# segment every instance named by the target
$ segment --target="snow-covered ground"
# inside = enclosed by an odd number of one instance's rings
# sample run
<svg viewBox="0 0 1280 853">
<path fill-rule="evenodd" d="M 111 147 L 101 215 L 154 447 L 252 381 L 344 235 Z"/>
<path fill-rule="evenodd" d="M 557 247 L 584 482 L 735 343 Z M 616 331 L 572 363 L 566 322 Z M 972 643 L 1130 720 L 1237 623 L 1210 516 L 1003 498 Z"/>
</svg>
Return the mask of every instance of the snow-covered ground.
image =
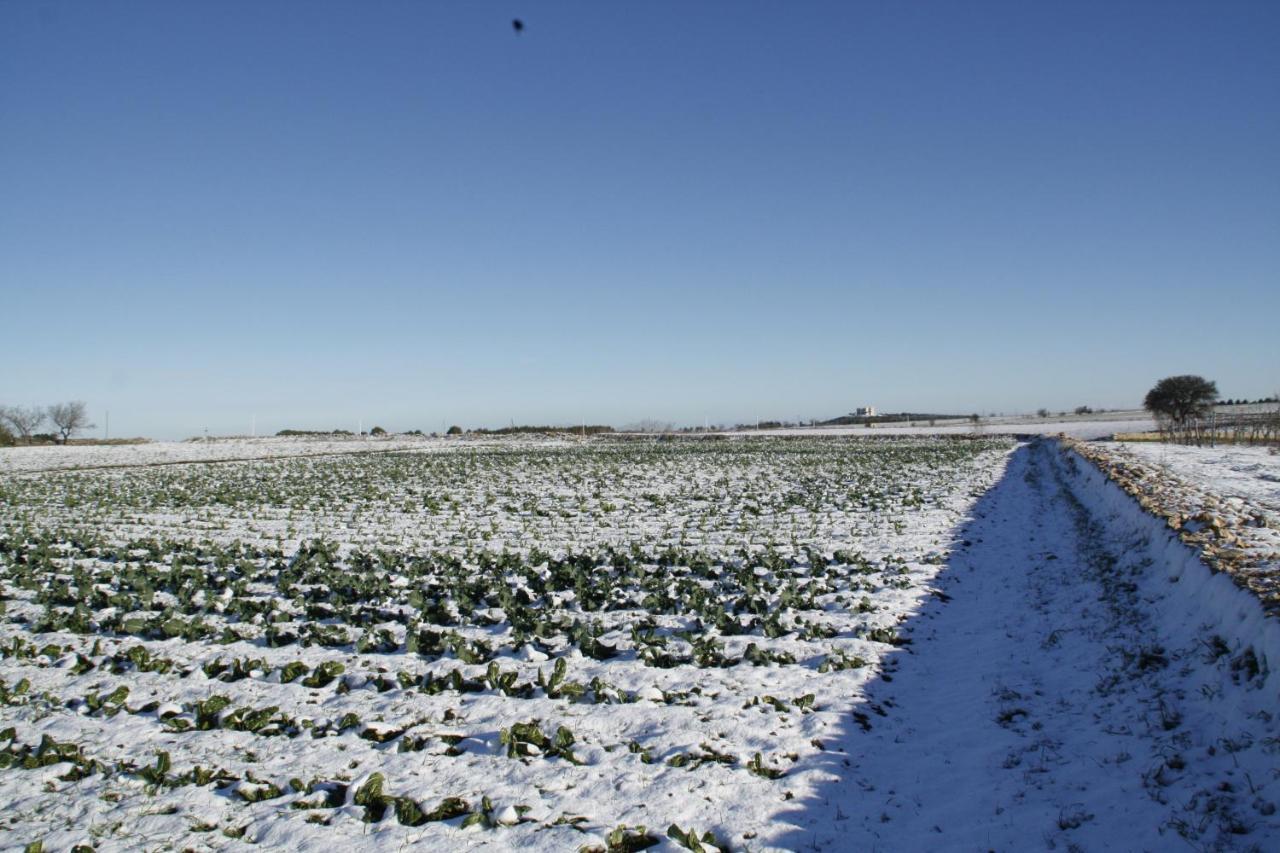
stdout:
<svg viewBox="0 0 1280 853">
<path fill-rule="evenodd" d="M 735 439 L 731 441 L 485 442 L 438 452 L 350 455 L 0 476 L 0 846 L 97 844 L 100 850 L 277 846 L 285 848 L 623 849 L 652 841 L 673 849 L 721 846 L 737 850 L 1106 849 L 1275 849 L 1280 841 L 1280 747 L 1273 619 L 1086 462 L 1049 441 L 909 439 L 869 441 Z"/>
<path fill-rule="evenodd" d="M 0 575 L 6 608 L 0 635 L 0 732 L 13 725 L 8 753 L 33 768 L 0 772 L 0 802 L 9 803 L 0 842 L 63 848 L 90 838 L 108 844 L 228 845 L 228 834 L 290 848 L 406 845 L 561 850 L 606 843 L 611 832 L 710 831 L 733 847 L 761 847 L 788 827 L 779 815 L 826 779 L 813 761 L 896 640 L 898 621 L 917 607 L 945 562 L 956 522 L 1002 472 L 1011 442 L 718 441 L 476 445 L 450 453 L 401 453 L 16 475 L 0 480 Z"/>
<path fill-rule="evenodd" d="M 727 433 L 733 435 L 791 435 L 860 437 L 922 435 L 1052 435 L 1063 434 L 1083 440 L 1108 438 L 1118 433 L 1143 432 L 1155 429 L 1154 421 L 1144 415 L 1128 415 L 1107 417 L 1085 416 L 1057 419 L 1019 418 L 1009 417 L 983 418 L 976 425 L 968 421 L 940 421 L 932 425 L 927 422 L 877 424 L 871 427 L 859 425 L 821 427 L 801 427 L 744 431 Z"/>
<path fill-rule="evenodd" d="M 837 749 L 823 754 L 830 777 L 817 802 L 797 807 L 794 829 L 777 842 L 791 849 L 963 850 L 1082 849 L 1275 849 L 1280 839 L 1280 772 L 1276 678 L 1253 673 L 1256 662 L 1247 647 L 1223 633 L 1211 596 L 1198 597 L 1210 572 L 1198 564 L 1172 579 L 1154 558 L 1166 551 L 1168 535 L 1136 508 L 1100 500 L 1099 481 L 1086 482 L 1048 443 L 1020 449 L 999 484 L 980 500 L 961 533 L 965 542 L 935 583 L 943 594 L 908 622 L 911 644 L 884 665 L 887 675 L 870 684 Z"/>
<path fill-rule="evenodd" d="M 1252 592 L 1269 612 L 1280 615 L 1280 459 L 1262 448 L 1238 447 L 1192 447 L 1151 443 L 1090 443 L 1077 448 L 1107 472 L 1109 477 L 1177 532 L 1184 542 L 1196 548 L 1209 565 L 1233 578 L 1238 585 Z"/>
<path fill-rule="evenodd" d="M 398 435 L 383 437 L 294 437 L 220 438 L 208 440 L 111 445 L 36 446 L 0 448 L 0 474 L 45 471 L 251 460 L 287 459 L 295 457 L 394 452 L 399 451 L 445 452 L 480 446 L 511 446 L 517 443 L 536 446 L 573 441 L 539 436 L 528 436 L 512 439 L 478 436 L 438 438 Z"/>
<path fill-rule="evenodd" d="M 278 437 L 215 439 L 206 441 L 148 442 L 139 444 L 43 446 L 0 448 L 0 473 L 11 473 L 210 462 L 383 452 L 402 450 L 439 450 L 457 446 L 460 440 L 410 436 L 395 436 L 382 438 L 334 437 Z"/>
<path fill-rule="evenodd" d="M 44 446 L 0 448 L 0 473 L 121 466 L 159 465 L 195 462 L 220 461 L 376 451 L 423 447 L 437 442 L 416 436 L 409 438 L 297 438 L 273 437 L 174 442 L 149 442 L 137 444 Z"/>
<path fill-rule="evenodd" d="M 534 446 L 576 443 L 572 435 L 561 438 L 533 435 L 514 437 L 473 436 L 440 438 L 395 435 L 383 437 L 301 437 L 217 438 L 205 441 L 160 441 L 126 445 L 79 445 L 0 448 L 0 474 L 7 473 L 245 460 L 408 450 L 425 451 L 450 451 L 480 445 L 509 447 L 518 441 Z M 1067 435 L 1084 440 L 1106 438 L 1118 433 L 1153 431 L 1155 423 L 1142 412 L 1122 412 L 1046 419 L 1008 416 L 983 418 L 977 426 L 964 419 L 948 419 L 935 422 L 885 423 L 870 428 L 860 425 L 753 430 L 721 433 L 737 437 L 796 436 L 848 438 L 929 435 Z"/>
<path fill-rule="evenodd" d="M 1238 499 L 1258 507 L 1266 507 L 1280 516 L 1280 457 L 1264 447 L 1223 445 L 1215 447 L 1201 447 L 1155 442 L 1135 442 L 1122 444 L 1109 443 L 1107 448 L 1127 453 L 1158 466 L 1163 470 L 1221 499 Z"/>
</svg>

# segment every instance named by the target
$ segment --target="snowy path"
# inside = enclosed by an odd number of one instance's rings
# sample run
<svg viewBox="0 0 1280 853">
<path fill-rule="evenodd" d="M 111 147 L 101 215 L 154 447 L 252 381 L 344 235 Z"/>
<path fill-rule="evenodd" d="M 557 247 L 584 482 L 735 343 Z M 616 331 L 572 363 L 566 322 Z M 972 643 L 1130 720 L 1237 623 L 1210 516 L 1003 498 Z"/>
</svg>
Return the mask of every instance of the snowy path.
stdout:
<svg viewBox="0 0 1280 853">
<path fill-rule="evenodd" d="M 963 535 L 968 542 L 937 582 L 942 596 L 908 624 L 913 643 L 869 691 L 838 751 L 829 751 L 832 778 L 822 804 L 807 803 L 792 819 L 803 828 L 780 841 L 789 848 L 846 850 L 1205 849 L 1280 849 L 1280 825 L 1273 805 L 1280 796 L 1274 692 L 1249 674 L 1247 660 L 1225 651 L 1190 623 L 1178 636 L 1158 636 L 1156 612 L 1167 606 L 1139 541 L 1115 541 L 1062 486 L 1048 444 L 1025 446 L 1012 457 L 1005 478 L 980 501 Z"/>
</svg>

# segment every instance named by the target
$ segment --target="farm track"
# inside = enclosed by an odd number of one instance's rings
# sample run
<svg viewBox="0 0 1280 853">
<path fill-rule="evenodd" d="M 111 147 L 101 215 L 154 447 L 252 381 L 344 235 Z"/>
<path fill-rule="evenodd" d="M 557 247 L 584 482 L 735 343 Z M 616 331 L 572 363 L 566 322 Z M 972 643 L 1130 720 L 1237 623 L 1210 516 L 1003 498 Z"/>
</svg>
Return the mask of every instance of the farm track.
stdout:
<svg viewBox="0 0 1280 853">
<path fill-rule="evenodd" d="M 1144 585 L 1143 542 L 1118 539 L 1087 513 L 1060 476 L 1049 443 L 1033 443 L 1016 452 L 1005 476 L 980 502 L 962 536 L 966 543 L 936 582 L 951 602 L 933 602 L 910 623 L 913 645 L 883 665 L 887 675 L 868 687 L 866 702 L 842 744 L 852 766 L 824 791 L 825 802 L 794 817 L 807 826 L 780 840 L 783 846 L 799 849 L 921 850 L 1110 849 L 1276 849 L 1280 826 L 1275 816 L 1277 728 L 1265 690 L 1232 670 L 1227 656 L 1207 657 L 1208 637 L 1162 635 L 1155 617 L 1163 603 L 1159 589 Z"/>
</svg>

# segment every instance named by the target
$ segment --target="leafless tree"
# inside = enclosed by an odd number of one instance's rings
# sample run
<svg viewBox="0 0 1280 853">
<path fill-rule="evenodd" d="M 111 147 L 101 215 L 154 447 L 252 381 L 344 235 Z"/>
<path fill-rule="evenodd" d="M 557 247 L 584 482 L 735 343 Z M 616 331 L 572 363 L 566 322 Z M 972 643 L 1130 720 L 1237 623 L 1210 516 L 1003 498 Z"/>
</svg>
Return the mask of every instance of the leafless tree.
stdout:
<svg viewBox="0 0 1280 853">
<path fill-rule="evenodd" d="M 19 438 L 29 445 L 32 435 L 45 420 L 47 415 L 44 409 L 37 407 L 6 406 L 0 408 L 0 420 L 10 425 Z"/>
<path fill-rule="evenodd" d="M 639 421 L 622 427 L 622 431 L 627 432 L 652 433 L 662 433 L 674 431 L 674 424 L 670 422 L 660 421 L 656 419 L 643 419 Z"/>
<path fill-rule="evenodd" d="M 93 428 L 93 424 L 89 422 L 86 404 L 82 400 L 50 405 L 48 411 L 48 418 L 57 428 L 61 436 L 61 443 L 65 445 L 73 434 L 81 430 Z"/>
</svg>

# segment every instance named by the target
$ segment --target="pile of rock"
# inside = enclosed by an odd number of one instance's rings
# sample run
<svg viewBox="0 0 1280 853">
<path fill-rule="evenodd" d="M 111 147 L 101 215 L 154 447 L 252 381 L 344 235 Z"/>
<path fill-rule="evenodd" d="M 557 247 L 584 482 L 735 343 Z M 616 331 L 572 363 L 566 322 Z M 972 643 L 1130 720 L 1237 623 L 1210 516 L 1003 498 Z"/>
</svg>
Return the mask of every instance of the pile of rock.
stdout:
<svg viewBox="0 0 1280 853">
<path fill-rule="evenodd" d="M 1227 574 L 1238 585 L 1256 595 L 1269 615 L 1280 615 L 1280 515 L 1251 505 L 1239 498 L 1215 495 L 1206 489 L 1129 454 L 1123 448 L 1107 447 L 1062 436 L 1059 441 L 1068 453 L 1073 452 L 1093 464 L 1151 514 L 1164 520 L 1183 542 L 1198 550 L 1204 562 L 1213 570 Z"/>
</svg>

